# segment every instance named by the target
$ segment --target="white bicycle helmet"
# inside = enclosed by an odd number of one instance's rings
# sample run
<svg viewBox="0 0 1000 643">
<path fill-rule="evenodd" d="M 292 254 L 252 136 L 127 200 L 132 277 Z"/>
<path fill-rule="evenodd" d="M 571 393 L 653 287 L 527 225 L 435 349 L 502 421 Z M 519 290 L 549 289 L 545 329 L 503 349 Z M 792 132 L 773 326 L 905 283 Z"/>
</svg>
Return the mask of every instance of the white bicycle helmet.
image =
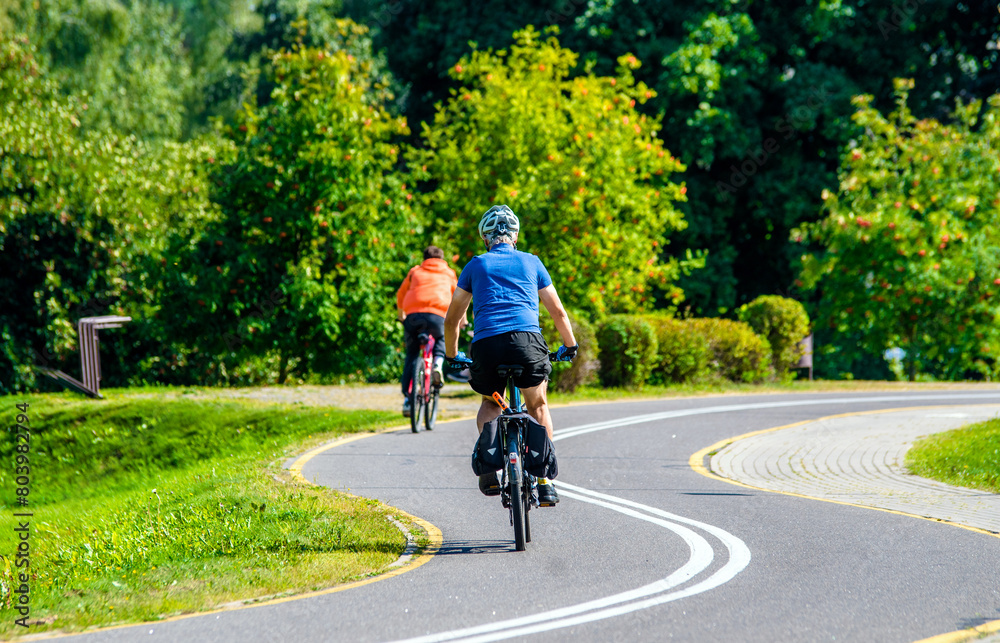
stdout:
<svg viewBox="0 0 1000 643">
<path fill-rule="evenodd" d="M 507 235 L 516 236 L 519 231 L 519 221 L 517 217 L 507 205 L 494 205 L 482 217 L 478 227 L 479 234 L 489 248 L 491 241 L 499 236 Z"/>
</svg>

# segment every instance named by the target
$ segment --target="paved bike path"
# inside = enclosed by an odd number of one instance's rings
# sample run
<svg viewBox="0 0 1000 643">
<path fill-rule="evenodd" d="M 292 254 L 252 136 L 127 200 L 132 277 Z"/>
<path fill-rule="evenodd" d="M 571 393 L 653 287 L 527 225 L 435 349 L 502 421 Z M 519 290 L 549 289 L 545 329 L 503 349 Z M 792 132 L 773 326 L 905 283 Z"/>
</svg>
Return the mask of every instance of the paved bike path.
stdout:
<svg viewBox="0 0 1000 643">
<path fill-rule="evenodd" d="M 708 445 L 746 433 L 840 413 L 919 405 L 1000 403 L 1000 393 L 731 396 L 587 405 L 554 409 L 562 483 L 575 487 L 556 508 L 531 511 L 533 541 L 524 553 L 513 553 L 512 530 L 498 499 L 480 496 L 468 462 L 476 431 L 471 421 L 442 424 L 432 434 L 386 433 L 334 448 L 313 458 L 303 470 L 306 479 L 384 501 L 435 524 L 445 535 L 440 554 L 412 572 L 342 592 L 235 611 L 94 633 L 77 638 L 90 641 L 385 641 L 422 637 L 427 640 L 628 641 L 763 641 L 842 640 L 907 642 L 1000 618 L 1000 593 L 995 572 L 1000 566 L 1000 538 L 906 516 L 747 489 L 701 475 L 689 466 L 689 456 Z"/>
</svg>

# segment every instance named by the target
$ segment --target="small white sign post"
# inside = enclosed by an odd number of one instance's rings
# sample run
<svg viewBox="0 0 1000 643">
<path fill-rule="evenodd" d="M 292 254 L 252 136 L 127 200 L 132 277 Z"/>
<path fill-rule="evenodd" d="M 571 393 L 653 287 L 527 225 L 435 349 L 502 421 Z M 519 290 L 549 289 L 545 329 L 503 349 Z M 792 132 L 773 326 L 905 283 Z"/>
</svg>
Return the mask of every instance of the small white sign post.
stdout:
<svg viewBox="0 0 1000 643">
<path fill-rule="evenodd" d="M 813 335 L 810 334 L 798 343 L 802 349 L 802 354 L 796 368 L 809 368 L 809 381 L 813 381 Z"/>
</svg>

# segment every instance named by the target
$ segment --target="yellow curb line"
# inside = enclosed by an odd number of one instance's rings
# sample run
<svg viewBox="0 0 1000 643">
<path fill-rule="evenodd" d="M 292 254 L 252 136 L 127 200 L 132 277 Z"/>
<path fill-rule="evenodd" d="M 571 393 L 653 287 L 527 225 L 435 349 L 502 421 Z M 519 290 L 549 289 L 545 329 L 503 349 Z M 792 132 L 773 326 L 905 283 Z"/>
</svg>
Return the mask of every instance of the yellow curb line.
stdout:
<svg viewBox="0 0 1000 643">
<path fill-rule="evenodd" d="M 958 643 L 980 637 L 981 635 L 988 634 L 1000 631 L 1000 620 L 995 620 L 968 629 L 946 633 L 920 640 L 914 643 Z"/>
<path fill-rule="evenodd" d="M 956 408 L 954 404 L 930 406 L 907 407 L 860 412 L 852 412 L 827 416 L 747 433 L 717 442 L 694 453 L 689 459 L 689 466 L 698 473 L 709 478 L 752 489 L 773 493 L 855 507 L 863 508 L 940 523 L 999 538 L 1000 534 L 986 530 L 954 522 L 893 510 L 805 495 L 792 492 L 778 491 L 755 486 L 732 480 L 713 473 L 704 465 L 704 459 L 710 453 L 721 449 L 737 441 L 759 435 L 796 427 L 811 423 L 840 418 L 924 409 Z M 947 633 L 920 640 L 914 643 L 960 643 L 980 635 L 1000 631 L 1000 619 L 971 628 Z M 995 405 L 968 405 L 972 406 L 997 406 Z"/>
<path fill-rule="evenodd" d="M 442 532 L 430 522 L 390 506 L 391 512 L 404 517 L 417 524 L 427 532 L 430 542 L 417 557 L 391 571 L 372 577 L 329 588 L 286 597 L 256 601 L 252 599 L 244 599 L 240 605 L 231 605 L 211 610 L 179 615 L 153 621 L 144 621 L 73 632 L 31 635 L 17 639 L 25 641 L 32 640 L 44 640 L 74 636 L 88 635 L 94 633 L 127 628 L 145 626 L 155 627 L 159 624 L 232 611 L 273 605 L 335 593 L 362 586 L 399 575 L 417 568 L 427 562 L 439 551 L 443 541 Z M 403 430 L 410 430 L 410 425 L 391 427 L 372 432 L 358 434 L 343 438 L 313 449 L 300 456 L 289 468 L 291 475 L 298 481 L 311 486 L 318 486 L 301 475 L 302 468 L 315 456 L 337 446 L 381 434 Z M 360 498 L 353 494 L 337 492 L 350 497 Z M 447 420 L 451 422 L 459 420 Z"/>
<path fill-rule="evenodd" d="M 426 563 L 439 551 L 443 541 L 442 532 L 430 522 L 393 507 L 391 512 L 405 517 L 420 526 L 427 534 L 430 542 L 419 555 L 394 570 L 367 579 L 328 589 L 287 599 L 280 599 L 274 602 L 282 602 L 337 592 L 369 584 L 381 580 L 393 577 L 412 570 Z M 303 476 L 302 469 L 313 457 L 339 446 L 376 435 L 410 429 L 408 425 L 404 427 L 391 427 L 374 432 L 359 434 L 339 439 L 311 450 L 300 456 L 289 467 L 289 471 L 293 478 L 302 483 L 312 486 L 318 486 Z M 356 495 L 339 491 L 343 495 L 360 498 Z"/>
</svg>

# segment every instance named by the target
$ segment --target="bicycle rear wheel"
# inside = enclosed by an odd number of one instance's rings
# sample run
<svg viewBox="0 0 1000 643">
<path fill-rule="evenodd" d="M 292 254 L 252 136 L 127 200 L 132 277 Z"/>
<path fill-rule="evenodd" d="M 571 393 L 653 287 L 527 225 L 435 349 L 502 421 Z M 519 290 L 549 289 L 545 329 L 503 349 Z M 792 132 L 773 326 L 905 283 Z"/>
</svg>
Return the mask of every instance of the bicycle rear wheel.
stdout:
<svg viewBox="0 0 1000 643">
<path fill-rule="evenodd" d="M 440 393 L 440 386 L 435 386 L 431 385 L 431 388 L 427 395 L 427 402 L 425 406 L 425 426 L 427 430 L 433 430 L 436 423 Z"/>
<path fill-rule="evenodd" d="M 422 419 L 422 411 L 424 403 L 424 388 L 425 374 L 424 370 L 425 366 L 423 357 L 419 356 L 414 360 L 413 375 L 413 380 L 410 388 L 411 422 L 411 431 L 415 433 L 419 432 L 420 426 Z"/>
</svg>

